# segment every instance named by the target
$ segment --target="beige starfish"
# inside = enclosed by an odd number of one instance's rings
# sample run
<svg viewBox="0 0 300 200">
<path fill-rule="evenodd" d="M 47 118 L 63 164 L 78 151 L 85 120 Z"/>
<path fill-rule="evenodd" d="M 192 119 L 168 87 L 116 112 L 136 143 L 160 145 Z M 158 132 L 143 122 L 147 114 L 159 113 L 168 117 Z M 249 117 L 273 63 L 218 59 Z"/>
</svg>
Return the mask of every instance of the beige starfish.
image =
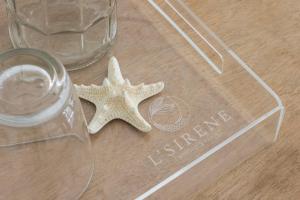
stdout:
<svg viewBox="0 0 300 200">
<path fill-rule="evenodd" d="M 135 86 L 131 85 L 130 81 L 128 79 L 124 80 L 121 73 L 118 61 L 115 57 L 112 57 L 109 62 L 108 71 L 108 76 L 103 82 L 103 86 L 98 86 L 94 85 L 88 86 L 80 85 L 82 86 L 75 85 L 78 95 L 82 98 L 91 102 L 96 105 L 96 112 L 93 118 L 88 127 L 90 133 L 95 134 L 109 122 L 115 119 L 121 119 L 129 123 L 138 129 L 144 132 L 148 132 L 151 130 L 151 126 L 141 115 L 138 110 L 139 103 L 148 98 L 161 92 L 164 88 L 164 82 L 159 82 L 154 84 L 146 85 L 142 84 Z"/>
</svg>

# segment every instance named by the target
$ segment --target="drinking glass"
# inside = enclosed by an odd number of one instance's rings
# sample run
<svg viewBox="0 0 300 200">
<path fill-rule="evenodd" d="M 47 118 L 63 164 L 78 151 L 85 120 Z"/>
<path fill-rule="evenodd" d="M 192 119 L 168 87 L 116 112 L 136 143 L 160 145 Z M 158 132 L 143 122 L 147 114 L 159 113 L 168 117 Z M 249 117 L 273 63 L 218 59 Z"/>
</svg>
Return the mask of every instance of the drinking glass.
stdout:
<svg viewBox="0 0 300 200">
<path fill-rule="evenodd" d="M 116 35 L 117 26 L 116 7 L 116 0 L 6 0 L 8 14 L 10 21 L 9 27 L 10 37 L 14 47 L 27 47 L 39 49 L 49 52 L 61 60 L 68 70 L 72 70 L 84 67 L 94 62 L 107 52 L 114 40 Z"/>
<path fill-rule="evenodd" d="M 93 171 L 93 163 L 90 139 L 87 130 L 79 99 L 76 95 L 72 84 L 62 64 L 53 57 L 39 50 L 29 49 L 15 49 L 4 53 L 0 54 L 0 187 L 0 199 L 25 200 L 37 200 L 56 199 L 73 200 L 79 198 L 90 182 Z"/>
</svg>

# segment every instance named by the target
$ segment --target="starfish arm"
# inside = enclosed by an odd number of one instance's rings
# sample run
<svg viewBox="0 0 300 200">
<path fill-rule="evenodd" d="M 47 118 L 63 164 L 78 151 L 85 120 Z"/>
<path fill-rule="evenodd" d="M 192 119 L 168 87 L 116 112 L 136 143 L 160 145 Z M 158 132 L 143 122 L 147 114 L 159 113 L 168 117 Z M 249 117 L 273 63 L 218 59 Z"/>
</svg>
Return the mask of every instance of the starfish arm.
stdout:
<svg viewBox="0 0 300 200">
<path fill-rule="evenodd" d="M 119 118 L 127 122 L 139 130 L 143 132 L 150 132 L 152 129 L 151 125 L 144 119 L 138 111 L 139 110 L 135 109 L 128 112 Z"/>
<path fill-rule="evenodd" d="M 79 97 L 86 100 L 91 102 L 95 104 L 97 103 L 97 100 L 106 95 L 107 92 L 105 88 L 106 87 L 93 85 L 89 86 L 81 85 L 80 86 L 76 85 L 74 85 L 78 95 L 79 95 Z"/>
<path fill-rule="evenodd" d="M 137 94 L 136 99 L 138 103 L 142 102 L 142 101 L 159 93 L 164 89 L 164 84 L 163 82 L 159 82 L 157 83 L 146 85 L 142 84 L 135 87 L 134 89 L 136 94 Z"/>
<path fill-rule="evenodd" d="M 109 60 L 108 73 L 108 80 L 112 83 L 116 85 L 119 84 L 119 85 L 124 83 L 124 79 L 121 72 L 120 67 L 120 66 L 117 59 L 115 57 L 111 57 L 110 62 Z"/>
<path fill-rule="evenodd" d="M 89 124 L 88 126 L 88 130 L 90 134 L 95 134 L 101 130 L 105 125 L 113 119 L 112 115 L 109 114 L 109 113 L 101 111 L 102 110 L 97 109 L 95 114 L 93 118 Z"/>
<path fill-rule="evenodd" d="M 122 118 L 121 119 L 129 123 L 138 129 L 144 132 L 148 132 L 152 129 L 150 124 L 147 122 L 145 120 L 140 114 L 138 110 L 138 106 L 132 101 L 127 92 L 124 92 L 123 95 L 124 98 L 123 101 L 122 109 L 126 112 L 120 112 L 124 114 L 118 117 Z"/>
</svg>

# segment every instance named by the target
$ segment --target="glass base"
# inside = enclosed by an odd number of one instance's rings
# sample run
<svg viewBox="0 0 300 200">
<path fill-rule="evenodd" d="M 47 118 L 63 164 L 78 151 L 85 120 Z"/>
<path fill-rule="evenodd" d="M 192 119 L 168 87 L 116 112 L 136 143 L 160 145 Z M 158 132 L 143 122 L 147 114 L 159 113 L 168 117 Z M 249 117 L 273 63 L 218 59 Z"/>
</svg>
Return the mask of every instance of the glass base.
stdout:
<svg viewBox="0 0 300 200">
<path fill-rule="evenodd" d="M 21 199 L 25 200 L 40 199 L 65 199 L 71 200 L 78 199 L 86 190 L 91 180 L 94 169 L 94 158 L 90 138 L 86 126 L 86 121 L 83 116 L 80 101 L 76 95 L 69 77 L 61 63 L 47 53 L 34 49 L 27 49 L 21 48 L 7 51 L 0 54 L 0 144 L 0 170 L 1 174 L 0 183 L 0 199 Z"/>
</svg>

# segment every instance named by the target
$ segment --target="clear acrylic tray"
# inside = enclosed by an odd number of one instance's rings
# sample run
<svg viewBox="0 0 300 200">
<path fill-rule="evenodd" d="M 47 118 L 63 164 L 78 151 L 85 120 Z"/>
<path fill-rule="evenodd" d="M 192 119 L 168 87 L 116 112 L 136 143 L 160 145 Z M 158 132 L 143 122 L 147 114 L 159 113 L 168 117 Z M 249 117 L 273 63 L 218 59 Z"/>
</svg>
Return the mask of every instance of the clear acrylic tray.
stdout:
<svg viewBox="0 0 300 200">
<path fill-rule="evenodd" d="M 160 94 L 146 101 L 140 105 L 141 114 L 153 125 L 153 130 L 147 134 L 142 133 L 121 121 L 115 121 L 106 126 L 101 133 L 93 137 L 96 156 L 96 174 L 90 190 L 94 191 L 104 199 L 182 199 L 194 191 L 200 191 L 253 154 L 276 141 L 284 114 L 284 108 L 279 97 L 275 93 L 240 57 L 223 43 L 188 6 L 191 0 L 151 0 L 145 1 L 136 0 L 120 1 L 118 5 L 119 22 L 119 29 L 118 38 L 112 51 L 115 56 L 119 59 L 124 77 L 129 78 L 134 85 L 141 82 L 150 83 L 163 80 L 166 86 L 165 90 Z M 86 71 L 79 71 L 72 75 L 77 83 L 95 83 L 95 77 L 82 75 Z M 103 79 L 106 75 L 105 63 L 100 77 L 96 73 L 97 81 Z"/>
</svg>

